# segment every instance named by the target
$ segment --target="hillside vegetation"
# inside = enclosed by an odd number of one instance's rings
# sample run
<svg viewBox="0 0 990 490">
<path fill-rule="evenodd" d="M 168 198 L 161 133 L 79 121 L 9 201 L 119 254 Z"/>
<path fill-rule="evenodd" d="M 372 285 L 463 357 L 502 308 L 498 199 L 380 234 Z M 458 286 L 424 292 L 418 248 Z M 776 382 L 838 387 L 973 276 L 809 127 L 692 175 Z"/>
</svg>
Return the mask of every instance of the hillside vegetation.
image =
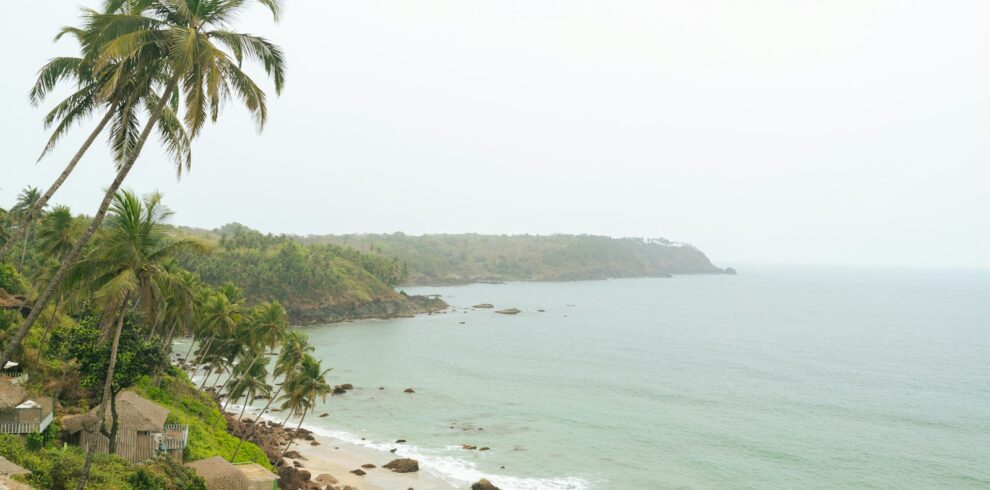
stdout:
<svg viewBox="0 0 990 490">
<path fill-rule="evenodd" d="M 402 233 L 376 234 L 311 236 L 300 239 L 305 243 L 340 245 L 386 257 L 395 258 L 406 267 L 403 284 L 428 285 L 493 281 L 558 281 L 634 277 L 666 277 L 673 274 L 718 273 L 725 272 L 711 263 L 704 253 L 690 245 L 677 244 L 664 239 L 616 238 L 588 235 L 488 235 L 470 234 L 409 236 Z"/>
</svg>

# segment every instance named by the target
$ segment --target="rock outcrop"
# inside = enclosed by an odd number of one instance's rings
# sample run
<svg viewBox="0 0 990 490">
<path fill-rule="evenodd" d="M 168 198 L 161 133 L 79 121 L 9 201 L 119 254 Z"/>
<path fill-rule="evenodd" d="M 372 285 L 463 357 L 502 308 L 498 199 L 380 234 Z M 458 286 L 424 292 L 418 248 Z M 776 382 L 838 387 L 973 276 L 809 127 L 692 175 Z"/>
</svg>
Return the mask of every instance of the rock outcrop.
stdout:
<svg viewBox="0 0 990 490">
<path fill-rule="evenodd" d="M 482 479 L 477 482 L 471 485 L 471 490 L 501 490 L 486 479 Z"/>
<path fill-rule="evenodd" d="M 419 470 L 418 461 L 414 459 L 406 458 L 399 458 L 391 461 L 383 466 L 385 468 L 397 473 L 405 473 L 416 472 Z"/>
</svg>

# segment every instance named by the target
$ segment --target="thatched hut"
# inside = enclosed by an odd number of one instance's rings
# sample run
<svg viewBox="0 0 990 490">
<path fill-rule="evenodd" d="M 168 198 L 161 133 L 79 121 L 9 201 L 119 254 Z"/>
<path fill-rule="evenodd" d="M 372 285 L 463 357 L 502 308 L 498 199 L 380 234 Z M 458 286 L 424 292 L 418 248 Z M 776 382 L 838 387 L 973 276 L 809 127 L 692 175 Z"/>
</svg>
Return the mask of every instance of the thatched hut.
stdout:
<svg viewBox="0 0 990 490">
<path fill-rule="evenodd" d="M 160 450 L 177 449 L 180 453 L 185 444 L 184 437 L 178 448 L 173 440 L 166 437 L 165 421 L 169 413 L 167 409 L 138 395 L 130 390 L 117 394 L 116 401 L 118 421 L 117 450 L 118 455 L 132 462 L 142 461 L 151 458 Z M 92 436 L 96 438 L 96 451 L 104 453 L 109 452 L 109 438 L 97 432 L 91 433 L 85 430 L 88 423 L 95 422 L 99 408 L 97 407 L 88 413 L 64 418 L 62 422 L 64 437 L 69 443 L 87 447 Z M 106 413 L 106 423 L 108 427 L 112 422 L 111 412 L 108 406 Z"/>
<path fill-rule="evenodd" d="M 277 489 L 278 476 L 257 463 L 239 463 L 234 466 L 247 478 L 248 482 L 247 490 L 272 490 Z"/>
<path fill-rule="evenodd" d="M 247 477 L 232 464 L 228 462 L 225 458 L 217 456 L 189 463 L 185 464 L 194 470 L 196 474 L 203 478 L 207 490 L 247 490 L 249 487 L 249 481 Z"/>
</svg>

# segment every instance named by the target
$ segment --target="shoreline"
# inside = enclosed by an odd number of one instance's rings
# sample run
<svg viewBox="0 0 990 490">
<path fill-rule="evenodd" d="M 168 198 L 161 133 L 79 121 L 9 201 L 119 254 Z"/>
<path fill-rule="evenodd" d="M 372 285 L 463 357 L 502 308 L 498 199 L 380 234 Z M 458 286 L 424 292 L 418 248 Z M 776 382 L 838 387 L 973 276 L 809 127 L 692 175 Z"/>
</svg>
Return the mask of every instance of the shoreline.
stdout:
<svg viewBox="0 0 990 490">
<path fill-rule="evenodd" d="M 416 459 L 414 454 L 409 454 L 403 444 L 396 444 L 394 453 L 359 445 L 327 434 L 328 429 L 304 423 L 301 427 L 311 433 L 312 441 L 302 437 L 295 437 L 288 453 L 298 452 L 299 458 L 284 457 L 287 465 L 309 472 L 311 480 L 323 486 L 330 485 L 341 488 L 351 487 L 356 490 L 389 490 L 411 488 L 418 490 L 447 490 L 470 487 L 470 482 L 458 486 L 448 481 L 421 464 L 419 471 L 408 473 L 397 473 L 382 467 L 392 460 L 405 457 Z M 244 414 L 245 418 L 256 418 L 261 408 L 249 406 Z M 278 419 L 267 412 L 260 420 L 281 425 Z M 230 405 L 226 413 L 235 417 L 242 405 Z M 334 477 L 331 481 L 317 481 L 324 474 Z M 358 475 L 350 472 L 359 469 L 366 475 Z M 290 422 L 283 429 L 294 429 L 294 425 Z M 369 464 L 375 468 L 362 467 Z"/>
</svg>

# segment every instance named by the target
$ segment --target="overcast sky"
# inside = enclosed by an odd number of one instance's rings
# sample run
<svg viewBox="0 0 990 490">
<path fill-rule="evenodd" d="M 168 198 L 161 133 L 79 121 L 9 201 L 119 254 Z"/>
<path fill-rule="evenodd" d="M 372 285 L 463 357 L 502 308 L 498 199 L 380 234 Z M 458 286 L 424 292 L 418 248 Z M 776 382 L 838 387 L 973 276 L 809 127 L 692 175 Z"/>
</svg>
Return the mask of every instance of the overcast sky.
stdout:
<svg viewBox="0 0 990 490">
<path fill-rule="evenodd" d="M 239 29 L 267 36 L 284 47 L 290 64 L 284 96 L 270 100 L 270 124 L 259 136 L 243 111 L 231 105 L 218 125 L 206 129 L 195 145 L 193 172 L 179 181 L 157 145 L 149 146 L 124 185 L 139 192 L 162 191 L 179 224 L 212 228 L 234 220 L 265 231 L 307 234 L 370 232 L 590 233 L 617 236 L 660 236 L 697 245 L 719 266 L 751 262 L 941 267 L 990 267 L 990 28 L 990 2 L 770 1 L 453 0 L 331 1 L 291 0 L 279 25 L 258 9 L 240 19 Z M 50 42 L 58 26 L 75 23 L 79 6 L 99 3 L 48 0 L 5 4 L 3 75 L 0 79 L 0 206 L 8 207 L 22 186 L 50 184 L 95 122 L 80 127 L 40 164 L 33 163 L 47 136 L 40 123 L 45 108 L 31 108 L 26 96 L 37 70 L 48 58 L 74 52 L 72 41 Z M 103 142 L 86 157 L 54 200 L 91 215 L 113 173 Z"/>
</svg>

